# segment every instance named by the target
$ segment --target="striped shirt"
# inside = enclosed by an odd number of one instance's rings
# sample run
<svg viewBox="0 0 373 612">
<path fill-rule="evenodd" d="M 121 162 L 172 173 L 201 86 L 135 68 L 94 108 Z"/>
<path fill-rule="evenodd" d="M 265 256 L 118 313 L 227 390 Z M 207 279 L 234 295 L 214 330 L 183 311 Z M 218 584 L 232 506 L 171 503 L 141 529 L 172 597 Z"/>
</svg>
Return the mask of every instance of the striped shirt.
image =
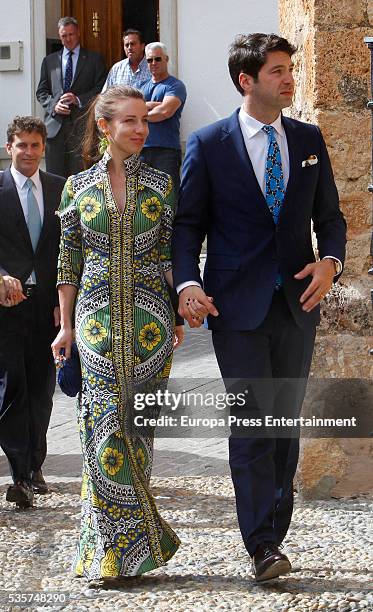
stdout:
<svg viewBox="0 0 373 612">
<path fill-rule="evenodd" d="M 118 85 L 128 85 L 134 87 L 139 88 L 152 77 L 149 71 L 147 62 L 145 56 L 138 66 L 137 70 L 133 72 L 129 62 L 129 59 L 127 58 L 116 63 L 110 70 L 102 90 L 104 92 L 108 87 Z"/>
</svg>

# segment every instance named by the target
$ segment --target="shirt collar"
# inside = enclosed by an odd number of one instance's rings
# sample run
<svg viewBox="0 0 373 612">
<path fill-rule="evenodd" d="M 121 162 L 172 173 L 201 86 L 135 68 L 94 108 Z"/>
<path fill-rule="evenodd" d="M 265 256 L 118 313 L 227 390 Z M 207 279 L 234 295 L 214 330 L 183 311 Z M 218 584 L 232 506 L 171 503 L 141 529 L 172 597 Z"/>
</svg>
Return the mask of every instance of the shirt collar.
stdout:
<svg viewBox="0 0 373 612">
<path fill-rule="evenodd" d="M 79 44 L 72 50 L 74 55 L 78 57 L 79 56 L 80 48 L 80 44 Z M 63 47 L 63 57 L 68 57 L 70 50 L 65 47 Z"/>
<path fill-rule="evenodd" d="M 148 67 L 145 55 L 144 56 L 138 65 L 138 66 L 134 73 L 135 74 L 141 71 Z M 133 73 L 132 68 L 128 57 L 127 60 L 127 64 L 128 66 L 131 70 Z"/>
<path fill-rule="evenodd" d="M 246 132 L 249 138 L 254 136 L 261 131 L 264 124 L 248 114 L 243 108 L 242 105 L 239 112 L 239 118 L 246 128 Z M 281 112 L 276 120 L 268 125 L 272 125 L 280 136 L 284 136 L 284 129 L 281 120 Z"/>
<path fill-rule="evenodd" d="M 28 177 L 19 172 L 12 164 L 10 170 L 11 173 L 18 189 L 23 189 L 28 178 L 30 178 L 38 191 L 41 187 L 41 183 L 40 178 L 39 167 L 37 170 L 31 177 Z"/>
</svg>

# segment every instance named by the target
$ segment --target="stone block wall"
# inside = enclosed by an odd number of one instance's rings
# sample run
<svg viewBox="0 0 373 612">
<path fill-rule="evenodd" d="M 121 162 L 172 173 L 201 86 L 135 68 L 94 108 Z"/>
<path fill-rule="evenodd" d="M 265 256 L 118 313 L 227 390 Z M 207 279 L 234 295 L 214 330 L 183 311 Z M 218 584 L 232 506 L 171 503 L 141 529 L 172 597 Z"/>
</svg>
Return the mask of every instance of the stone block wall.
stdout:
<svg viewBox="0 0 373 612">
<path fill-rule="evenodd" d="M 299 52 L 295 57 L 295 76 L 297 87 L 293 105 L 289 114 L 298 119 L 318 124 L 323 133 L 330 155 L 342 208 L 348 224 L 348 243 L 344 275 L 322 304 L 323 319 L 317 336 L 311 377 L 373 379 L 373 357 L 369 356 L 369 348 L 373 346 L 372 324 L 373 320 L 370 297 L 373 279 L 366 274 L 372 264 L 370 254 L 370 241 L 372 229 L 372 199 L 366 188 L 371 181 L 371 116 L 365 105 L 370 97 L 370 53 L 363 41 L 365 36 L 373 36 L 373 0 L 279 0 L 281 34 L 298 46 Z M 305 497 L 328 497 L 373 492 L 373 440 L 367 439 L 302 439 L 298 479 L 299 488 Z"/>
</svg>

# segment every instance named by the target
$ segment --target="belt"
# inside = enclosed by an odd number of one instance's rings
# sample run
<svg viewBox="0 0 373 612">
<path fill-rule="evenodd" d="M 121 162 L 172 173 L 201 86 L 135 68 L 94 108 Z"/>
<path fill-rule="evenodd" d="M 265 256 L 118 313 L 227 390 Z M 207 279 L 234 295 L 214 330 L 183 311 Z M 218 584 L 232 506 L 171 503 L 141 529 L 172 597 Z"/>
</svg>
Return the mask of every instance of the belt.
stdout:
<svg viewBox="0 0 373 612">
<path fill-rule="evenodd" d="M 25 285 L 23 291 L 25 296 L 29 298 L 35 296 L 37 292 L 37 285 Z"/>
</svg>

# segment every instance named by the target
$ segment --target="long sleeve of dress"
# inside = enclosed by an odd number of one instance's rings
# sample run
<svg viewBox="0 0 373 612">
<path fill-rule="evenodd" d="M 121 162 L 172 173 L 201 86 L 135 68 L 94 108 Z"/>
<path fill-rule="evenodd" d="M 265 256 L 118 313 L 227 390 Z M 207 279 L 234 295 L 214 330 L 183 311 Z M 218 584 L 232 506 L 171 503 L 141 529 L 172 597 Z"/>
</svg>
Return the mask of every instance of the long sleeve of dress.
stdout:
<svg viewBox="0 0 373 612">
<path fill-rule="evenodd" d="M 171 178 L 169 178 L 169 183 L 165 195 L 163 211 L 161 223 L 160 246 L 160 258 L 164 272 L 172 269 L 171 252 L 171 243 L 173 222 L 175 211 L 175 197 Z M 184 325 L 184 320 L 178 313 L 178 303 L 179 299 L 176 290 L 168 285 L 168 288 L 170 298 L 175 315 L 175 325 Z"/>
<path fill-rule="evenodd" d="M 82 253 L 82 246 L 81 227 L 74 194 L 71 178 L 69 178 L 66 183 L 61 198 L 61 202 L 58 213 L 61 223 L 61 230 L 60 251 L 58 261 L 58 266 L 57 285 L 64 284 L 70 284 L 79 287 L 83 262 Z"/>
<path fill-rule="evenodd" d="M 171 244 L 172 230 L 175 208 L 175 199 L 171 176 L 169 178 L 169 182 L 165 194 L 161 221 L 160 242 L 160 258 L 163 270 L 167 271 L 172 268 L 171 255 Z"/>
</svg>

